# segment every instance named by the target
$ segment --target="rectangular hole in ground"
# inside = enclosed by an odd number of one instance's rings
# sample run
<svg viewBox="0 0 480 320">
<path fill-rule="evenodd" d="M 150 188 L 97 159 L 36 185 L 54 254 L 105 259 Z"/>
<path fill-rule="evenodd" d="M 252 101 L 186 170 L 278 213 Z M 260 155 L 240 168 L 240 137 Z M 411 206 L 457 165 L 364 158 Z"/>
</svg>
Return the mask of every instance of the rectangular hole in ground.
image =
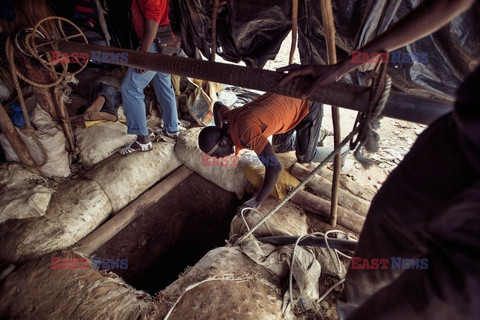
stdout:
<svg viewBox="0 0 480 320">
<path fill-rule="evenodd" d="M 103 259 L 128 259 L 128 268 L 124 270 L 120 269 L 112 270 L 135 288 L 154 294 L 163 289 L 178 278 L 179 274 L 183 272 L 188 266 L 192 266 L 211 249 L 225 245 L 225 241 L 228 237 L 231 222 L 236 212 L 236 208 L 243 202 L 237 199 L 236 195 L 221 188 L 197 174 L 193 173 L 155 204 L 149 207 L 142 208 L 139 216 L 114 237 L 96 251 L 94 255 Z"/>
</svg>

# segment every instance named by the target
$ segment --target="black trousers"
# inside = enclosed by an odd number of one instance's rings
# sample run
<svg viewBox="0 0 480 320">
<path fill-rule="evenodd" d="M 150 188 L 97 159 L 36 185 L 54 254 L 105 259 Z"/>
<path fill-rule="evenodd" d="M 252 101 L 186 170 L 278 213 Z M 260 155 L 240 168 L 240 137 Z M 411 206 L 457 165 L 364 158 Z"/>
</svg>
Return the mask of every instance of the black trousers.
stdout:
<svg viewBox="0 0 480 320">
<path fill-rule="evenodd" d="M 272 136 L 272 142 L 275 152 L 281 153 L 296 150 L 296 154 L 298 162 L 303 163 L 311 162 L 313 160 L 317 157 L 317 144 L 321 128 L 323 116 L 323 105 L 315 102 L 310 102 L 309 108 L 309 112 L 305 118 L 293 129 L 286 133 Z"/>
<path fill-rule="evenodd" d="M 462 135 L 453 119 L 451 113 L 438 120 L 422 133 L 402 162 L 390 175 L 373 200 L 354 256 L 367 260 L 397 257 L 404 259 L 428 259 L 427 269 L 392 269 L 391 263 L 388 269 L 348 269 L 344 290 L 337 306 L 340 319 L 480 319 L 480 151 Z"/>
</svg>

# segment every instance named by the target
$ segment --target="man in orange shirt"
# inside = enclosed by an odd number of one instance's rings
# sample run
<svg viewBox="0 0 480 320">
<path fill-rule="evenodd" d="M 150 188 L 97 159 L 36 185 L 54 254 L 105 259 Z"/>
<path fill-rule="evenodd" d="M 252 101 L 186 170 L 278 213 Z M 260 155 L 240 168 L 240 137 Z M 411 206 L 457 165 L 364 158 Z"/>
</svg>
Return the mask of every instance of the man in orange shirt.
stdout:
<svg viewBox="0 0 480 320">
<path fill-rule="evenodd" d="M 258 192 L 240 208 L 258 208 L 267 197 L 273 189 L 281 171 L 281 165 L 274 151 L 285 152 L 295 150 L 297 158 L 300 163 L 313 162 L 321 162 L 334 149 L 330 148 L 318 148 L 317 144 L 320 132 L 323 113 L 321 104 L 310 102 L 306 100 L 268 93 L 267 93 L 242 107 L 230 110 L 220 102 L 215 103 L 214 109 L 215 127 L 207 127 L 202 130 L 199 136 L 199 145 L 201 150 L 212 157 L 223 157 L 231 154 L 235 151 L 236 155 L 241 149 L 248 148 L 253 150 L 266 167 L 264 183 Z M 273 134 L 273 147 L 267 139 Z"/>
</svg>

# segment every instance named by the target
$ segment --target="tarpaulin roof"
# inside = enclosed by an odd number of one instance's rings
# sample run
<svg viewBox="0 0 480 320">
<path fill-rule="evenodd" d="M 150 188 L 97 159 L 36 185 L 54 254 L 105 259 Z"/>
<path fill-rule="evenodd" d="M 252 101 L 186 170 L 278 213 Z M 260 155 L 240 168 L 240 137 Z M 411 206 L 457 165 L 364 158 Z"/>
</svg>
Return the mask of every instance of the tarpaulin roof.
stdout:
<svg viewBox="0 0 480 320">
<path fill-rule="evenodd" d="M 398 50 L 423 59 L 397 60 L 389 63 L 389 73 L 392 77 L 394 86 L 397 90 L 444 99 L 452 99 L 455 90 L 467 74 L 473 71 L 474 61 L 478 59 L 478 47 L 480 43 L 479 20 L 480 5 L 477 1 L 470 10 L 455 19 L 439 31 Z M 275 57 L 283 41 L 291 28 L 291 1 L 279 0 L 229 0 L 220 6 L 217 23 L 217 31 L 218 55 L 227 60 L 237 62 L 242 60 L 248 65 L 261 68 L 267 61 Z M 353 0 L 333 0 L 335 21 L 337 52 L 339 59 L 345 58 L 353 50 L 360 47 L 379 34 L 422 2 L 418 0 L 388 1 L 380 0 L 357 1 Z M 181 24 L 183 43 L 187 55 L 194 57 L 195 46 L 207 57 L 210 56 L 212 1 L 200 0 L 182 0 L 177 2 L 171 1 L 172 14 Z M 302 64 L 318 63 L 325 64 L 327 55 L 322 23 L 319 1 L 314 0 L 299 1 L 299 34 L 298 47 Z M 364 73 L 356 72 L 342 81 L 363 84 Z"/>
<path fill-rule="evenodd" d="M 393 80 L 394 88 L 400 91 L 443 99 L 452 100 L 456 88 L 473 69 L 478 57 L 480 38 L 479 25 L 480 3 L 477 1 L 472 8 L 435 33 L 400 49 L 396 53 L 409 53 L 413 61 L 391 59 L 388 72 Z M 291 28 L 291 18 L 292 2 L 283 0 L 222 0 L 217 17 L 217 54 L 226 60 L 234 62 L 244 61 L 247 65 L 262 68 L 269 59 L 274 59 L 281 45 Z M 386 0 L 333 0 L 338 60 L 347 57 L 351 51 L 360 47 L 419 5 L 422 0 L 404 0 L 400 1 Z M 194 57 L 197 47 L 205 57 L 210 57 L 211 35 L 212 0 L 170 0 L 170 18 L 173 29 L 182 36 L 183 47 L 188 56 Z M 319 0 L 304 0 L 299 2 L 298 21 L 298 46 L 301 64 L 326 64 L 327 56 Z M 133 49 L 137 46 L 138 40 L 128 24 L 131 0 L 105 0 L 101 2 L 108 9 L 106 18 L 112 40 L 112 46 Z M 364 85 L 365 73 L 357 71 L 350 74 L 341 81 Z M 74 5 L 68 0 L 48 0 L 51 6 L 65 10 Z"/>
</svg>

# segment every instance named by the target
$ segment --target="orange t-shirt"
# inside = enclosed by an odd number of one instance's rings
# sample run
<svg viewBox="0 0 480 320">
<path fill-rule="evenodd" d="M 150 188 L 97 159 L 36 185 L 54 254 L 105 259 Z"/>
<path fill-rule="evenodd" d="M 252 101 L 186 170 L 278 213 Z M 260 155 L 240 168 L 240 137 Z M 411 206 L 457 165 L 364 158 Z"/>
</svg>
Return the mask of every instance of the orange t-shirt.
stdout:
<svg viewBox="0 0 480 320">
<path fill-rule="evenodd" d="M 309 112 L 309 106 L 308 101 L 285 96 L 267 93 L 240 108 L 230 110 L 224 107 L 219 110 L 219 114 L 222 120 L 226 120 L 229 126 L 228 131 L 235 145 L 237 155 L 240 149 L 249 148 L 260 154 L 269 142 L 267 139 L 270 135 L 285 133 L 294 128 Z"/>
</svg>

